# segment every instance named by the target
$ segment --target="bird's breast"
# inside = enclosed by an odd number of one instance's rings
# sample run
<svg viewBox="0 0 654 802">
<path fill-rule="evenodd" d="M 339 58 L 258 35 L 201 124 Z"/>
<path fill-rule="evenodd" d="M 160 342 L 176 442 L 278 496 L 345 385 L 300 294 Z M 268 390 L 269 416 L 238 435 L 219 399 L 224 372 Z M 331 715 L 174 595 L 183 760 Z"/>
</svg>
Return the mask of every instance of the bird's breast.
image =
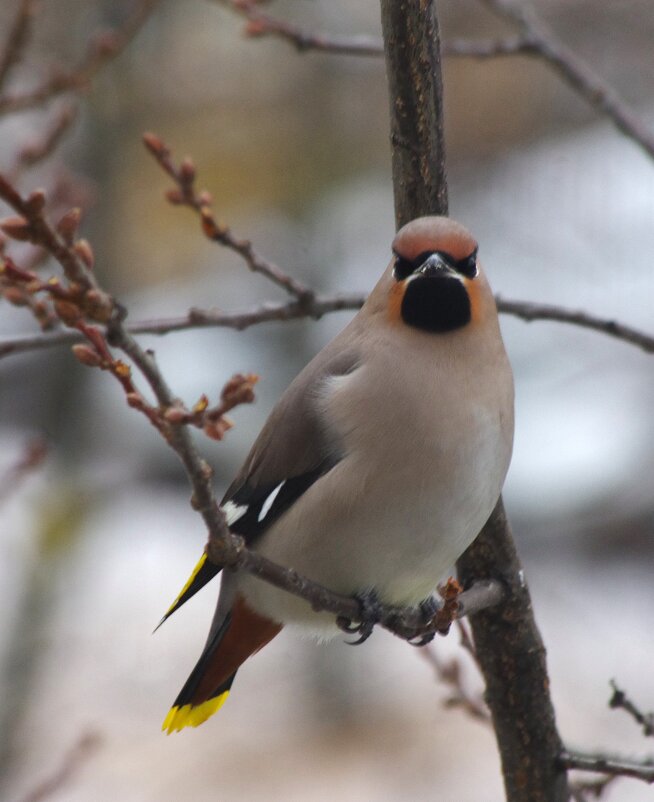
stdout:
<svg viewBox="0 0 654 802">
<path fill-rule="evenodd" d="M 339 442 L 343 458 L 319 480 L 269 529 L 258 546 L 267 556 L 293 568 L 337 592 L 352 594 L 372 587 L 388 603 L 414 604 L 426 597 L 482 527 L 498 498 L 509 462 L 511 442 L 503 409 L 511 393 L 480 391 L 479 383 L 489 380 L 482 364 L 457 376 L 456 364 L 412 351 L 386 359 L 384 349 L 377 349 L 382 359 L 365 361 L 352 373 L 327 380 L 317 401 L 332 437 Z M 268 588 L 256 590 L 262 606 L 277 605 L 277 615 L 285 621 L 302 615 L 303 605 Z"/>
</svg>

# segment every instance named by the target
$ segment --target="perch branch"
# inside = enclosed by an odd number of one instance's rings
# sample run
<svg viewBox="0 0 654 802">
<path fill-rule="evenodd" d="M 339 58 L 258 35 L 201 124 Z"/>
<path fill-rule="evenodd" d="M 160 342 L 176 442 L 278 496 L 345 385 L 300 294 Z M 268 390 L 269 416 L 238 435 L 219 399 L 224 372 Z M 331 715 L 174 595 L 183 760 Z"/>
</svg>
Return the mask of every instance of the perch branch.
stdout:
<svg viewBox="0 0 654 802">
<path fill-rule="evenodd" d="M 650 784 L 654 784 L 654 764 L 653 760 L 633 761 L 616 756 L 584 754 L 565 750 L 561 754 L 559 760 L 561 765 L 567 769 L 573 769 L 583 771 L 600 773 L 615 776 L 628 777 L 641 780 Z"/>
<path fill-rule="evenodd" d="M 191 309 L 187 314 L 176 317 L 131 322 L 125 325 L 130 334 L 149 334 L 161 336 L 172 332 L 203 328 L 222 327 L 243 330 L 257 324 L 306 318 L 318 319 L 324 315 L 339 311 L 356 310 L 364 303 L 365 295 L 352 293 L 329 296 L 316 295 L 310 303 L 300 303 L 296 300 L 285 302 L 269 302 L 246 309 L 227 312 L 216 310 Z M 638 347 L 647 353 L 654 353 L 654 337 L 634 328 L 610 319 L 600 318 L 587 313 L 562 307 L 522 301 L 513 301 L 497 297 L 499 311 L 526 321 L 545 320 L 565 323 L 596 331 Z M 0 358 L 6 356 L 81 342 L 82 336 L 73 331 L 60 331 L 50 334 L 39 334 L 0 338 Z"/>
</svg>

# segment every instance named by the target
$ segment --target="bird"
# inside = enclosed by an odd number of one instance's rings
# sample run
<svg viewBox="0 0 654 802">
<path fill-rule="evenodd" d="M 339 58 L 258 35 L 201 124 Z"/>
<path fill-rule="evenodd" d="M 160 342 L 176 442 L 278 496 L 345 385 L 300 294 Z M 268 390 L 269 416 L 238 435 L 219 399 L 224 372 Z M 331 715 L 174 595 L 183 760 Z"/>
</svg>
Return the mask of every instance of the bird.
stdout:
<svg viewBox="0 0 654 802">
<path fill-rule="evenodd" d="M 478 260 L 478 244 L 464 226 L 445 215 L 415 218 L 400 229 L 392 241 L 392 260 L 358 312 L 344 329 L 307 364 L 277 402 L 220 505 L 231 531 L 242 536 L 250 549 L 338 593 L 363 598 L 368 593 L 385 605 L 416 606 L 431 596 L 439 580 L 477 536 L 498 501 L 511 458 L 514 426 L 514 388 L 511 368 L 502 339 L 494 297 Z M 340 632 L 332 615 L 314 612 L 306 601 L 242 571 L 223 574 L 216 610 L 204 650 L 161 727 L 168 733 L 201 724 L 224 704 L 239 667 L 287 626 L 298 626 L 325 640 Z M 164 616 L 164 621 L 221 570 L 203 555 L 184 587 Z"/>
</svg>

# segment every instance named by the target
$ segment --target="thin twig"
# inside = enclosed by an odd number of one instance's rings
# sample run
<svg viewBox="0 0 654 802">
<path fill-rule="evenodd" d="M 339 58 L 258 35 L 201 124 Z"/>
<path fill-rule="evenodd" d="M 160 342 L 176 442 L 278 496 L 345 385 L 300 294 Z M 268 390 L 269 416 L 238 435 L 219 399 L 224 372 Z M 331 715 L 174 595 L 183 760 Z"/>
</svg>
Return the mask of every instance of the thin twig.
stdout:
<svg viewBox="0 0 654 802">
<path fill-rule="evenodd" d="M 650 157 L 654 159 L 654 133 L 644 124 L 642 119 L 623 102 L 618 92 L 614 89 L 568 47 L 564 44 L 529 10 L 511 0 L 482 0 L 485 4 L 497 14 L 519 26 L 524 37 L 530 42 L 531 46 L 526 52 L 542 58 L 553 67 L 568 84 L 593 107 L 605 116 L 609 117 L 620 131 L 639 145 Z"/>
<path fill-rule="evenodd" d="M 25 145 L 19 152 L 17 160 L 18 169 L 31 167 L 47 158 L 56 150 L 63 137 L 73 124 L 77 114 L 77 107 L 67 103 L 61 107 L 39 139 Z"/>
<path fill-rule="evenodd" d="M 0 96 L 0 115 L 36 108 L 65 92 L 80 92 L 89 86 L 100 70 L 120 55 L 139 32 L 160 0 L 142 0 L 133 13 L 121 27 L 98 33 L 91 38 L 86 54 L 77 67 L 70 70 L 55 72 L 39 86 L 28 91 Z"/>
<path fill-rule="evenodd" d="M 272 302 L 233 312 L 193 309 L 183 316 L 161 319 L 128 322 L 125 327 L 130 334 L 141 334 L 164 335 L 172 332 L 204 328 L 225 327 L 241 331 L 253 325 L 274 321 L 285 321 L 304 318 L 317 319 L 332 312 L 357 309 L 363 304 L 364 296 L 357 294 L 347 295 L 343 294 L 331 296 L 316 296 L 308 307 L 295 300 L 286 302 Z M 0 357 L 53 347 L 73 344 L 82 341 L 83 337 L 75 331 L 59 331 L 49 335 L 27 335 L 9 338 L 0 338 Z"/>
<path fill-rule="evenodd" d="M 486 40 L 455 39 L 443 42 L 442 55 L 484 59 L 504 56 L 525 55 L 541 58 L 551 65 L 568 84 L 592 106 L 612 120 L 619 130 L 638 144 L 650 157 L 654 158 L 654 134 L 644 123 L 622 100 L 619 94 L 588 65 L 566 46 L 529 11 L 509 0 L 483 0 L 494 12 L 520 26 L 522 32 L 517 36 Z M 216 0 L 222 5 L 247 19 L 246 34 L 251 37 L 273 36 L 285 40 L 300 52 L 315 51 L 344 55 L 371 57 L 383 57 L 382 40 L 368 36 L 336 36 L 309 31 L 292 23 L 274 17 L 261 11 L 257 3 L 240 0 Z"/>
<path fill-rule="evenodd" d="M 643 733 L 646 737 L 650 737 L 654 736 L 654 712 L 644 713 L 627 697 L 626 692 L 619 688 L 615 680 L 611 680 L 610 684 L 613 690 L 613 694 L 609 702 L 609 707 L 623 709 L 642 727 Z"/>
<path fill-rule="evenodd" d="M 4 46 L 0 55 L 0 91 L 4 85 L 12 69 L 20 60 L 25 47 L 29 39 L 36 5 L 35 0 L 20 0 L 13 22 L 8 29 Z"/>
<path fill-rule="evenodd" d="M 490 714 L 482 698 L 475 697 L 465 686 L 463 680 L 461 662 L 454 657 L 446 661 L 439 656 L 437 648 L 433 645 L 428 645 L 420 650 L 420 654 L 432 668 L 437 679 L 450 687 L 453 691 L 453 695 L 448 698 L 445 704 L 449 707 L 457 707 L 462 709 L 474 719 L 490 723 Z M 457 627 L 462 624 L 461 620 L 456 620 Z"/>
<path fill-rule="evenodd" d="M 13 495 L 23 481 L 41 466 L 47 455 L 47 444 L 42 438 L 34 438 L 24 446 L 23 451 L 17 462 L 8 469 L 0 478 L 0 504 Z"/>
<path fill-rule="evenodd" d="M 538 320 L 547 320 L 570 324 L 600 332 L 615 338 L 635 345 L 648 353 L 654 353 L 654 337 L 641 331 L 614 320 L 599 317 L 580 310 L 571 310 L 559 306 L 522 301 L 514 301 L 497 297 L 496 299 L 499 312 L 517 317 L 527 322 Z"/>
<path fill-rule="evenodd" d="M 295 24 L 275 17 L 262 11 L 256 2 L 243 2 L 243 0 L 216 0 L 221 4 L 247 20 L 245 31 L 246 36 L 254 38 L 269 36 L 284 40 L 300 52 L 312 51 L 323 52 L 339 55 L 380 58 L 384 56 L 383 43 L 380 38 L 367 35 L 340 36 L 310 31 Z M 455 39 L 444 42 L 443 53 L 448 56 L 483 58 L 497 57 L 529 52 L 533 46 L 528 37 L 516 36 L 500 39 L 478 40 Z"/>
<path fill-rule="evenodd" d="M 22 798 L 21 802 L 42 802 L 56 795 L 69 784 L 73 776 L 84 764 L 98 748 L 101 744 L 101 737 L 93 731 L 82 735 L 69 751 L 65 754 L 60 765 L 53 774 L 30 791 Z"/>
<path fill-rule="evenodd" d="M 316 296 L 308 305 L 297 301 L 271 302 L 232 312 L 213 310 L 192 309 L 185 316 L 130 322 L 125 325 L 130 334 L 164 335 L 171 332 L 205 328 L 222 327 L 243 330 L 251 326 L 263 323 L 308 318 L 316 319 L 334 312 L 359 309 L 366 297 L 361 294 L 354 293 L 329 296 Z M 601 318 L 579 311 L 556 306 L 497 298 L 499 312 L 527 321 L 546 320 L 575 325 L 602 333 L 627 343 L 635 345 L 648 353 L 654 353 L 654 337 L 643 332 L 610 319 Z M 71 331 L 60 331 L 52 334 L 39 334 L 0 338 L 0 358 L 26 352 L 76 343 L 83 339 L 78 333 Z"/>
<path fill-rule="evenodd" d="M 634 761 L 617 756 L 584 754 L 565 750 L 561 755 L 559 759 L 562 766 L 568 769 L 600 773 L 615 776 L 628 777 L 641 780 L 650 784 L 654 783 L 654 761 L 650 759 L 639 761 Z"/>
<path fill-rule="evenodd" d="M 600 799 L 606 789 L 620 778 L 617 775 L 603 777 L 597 780 L 570 783 L 570 790 L 572 799 L 576 802 L 588 802 L 588 798 L 596 799 Z"/>
<path fill-rule="evenodd" d="M 187 157 L 178 166 L 174 163 L 170 149 L 157 134 L 147 132 L 143 137 L 144 145 L 160 166 L 174 181 L 178 187 L 165 193 L 167 200 L 174 205 L 181 205 L 191 209 L 199 215 L 203 232 L 210 239 L 237 253 L 246 263 L 249 269 L 264 276 L 290 294 L 298 298 L 301 303 L 309 306 L 313 298 L 313 291 L 286 273 L 277 265 L 264 257 L 256 250 L 248 239 L 237 238 L 225 224 L 217 221 L 213 215 L 211 195 L 206 191 L 197 191 L 195 187 L 195 167 L 191 159 Z"/>
</svg>

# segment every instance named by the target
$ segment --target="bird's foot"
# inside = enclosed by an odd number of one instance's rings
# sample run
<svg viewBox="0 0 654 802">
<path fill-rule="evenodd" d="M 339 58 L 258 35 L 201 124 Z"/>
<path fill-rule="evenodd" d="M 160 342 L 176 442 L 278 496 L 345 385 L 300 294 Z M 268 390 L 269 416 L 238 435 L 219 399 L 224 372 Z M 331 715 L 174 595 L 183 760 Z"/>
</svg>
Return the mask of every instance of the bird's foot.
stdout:
<svg viewBox="0 0 654 802">
<path fill-rule="evenodd" d="M 382 606 L 374 590 L 370 590 L 354 595 L 360 606 L 360 614 L 358 623 L 353 623 L 350 619 L 343 617 L 338 618 L 337 623 L 344 632 L 359 634 L 359 638 L 352 642 L 346 642 L 350 645 L 358 645 L 366 641 L 372 633 L 375 625 L 381 620 Z"/>
<path fill-rule="evenodd" d="M 421 612 L 425 626 L 429 626 L 435 617 L 441 609 L 441 605 L 435 596 L 430 596 L 419 604 L 419 608 Z M 408 642 L 413 646 L 420 647 L 429 643 L 435 638 L 435 631 L 431 630 Z"/>
</svg>

